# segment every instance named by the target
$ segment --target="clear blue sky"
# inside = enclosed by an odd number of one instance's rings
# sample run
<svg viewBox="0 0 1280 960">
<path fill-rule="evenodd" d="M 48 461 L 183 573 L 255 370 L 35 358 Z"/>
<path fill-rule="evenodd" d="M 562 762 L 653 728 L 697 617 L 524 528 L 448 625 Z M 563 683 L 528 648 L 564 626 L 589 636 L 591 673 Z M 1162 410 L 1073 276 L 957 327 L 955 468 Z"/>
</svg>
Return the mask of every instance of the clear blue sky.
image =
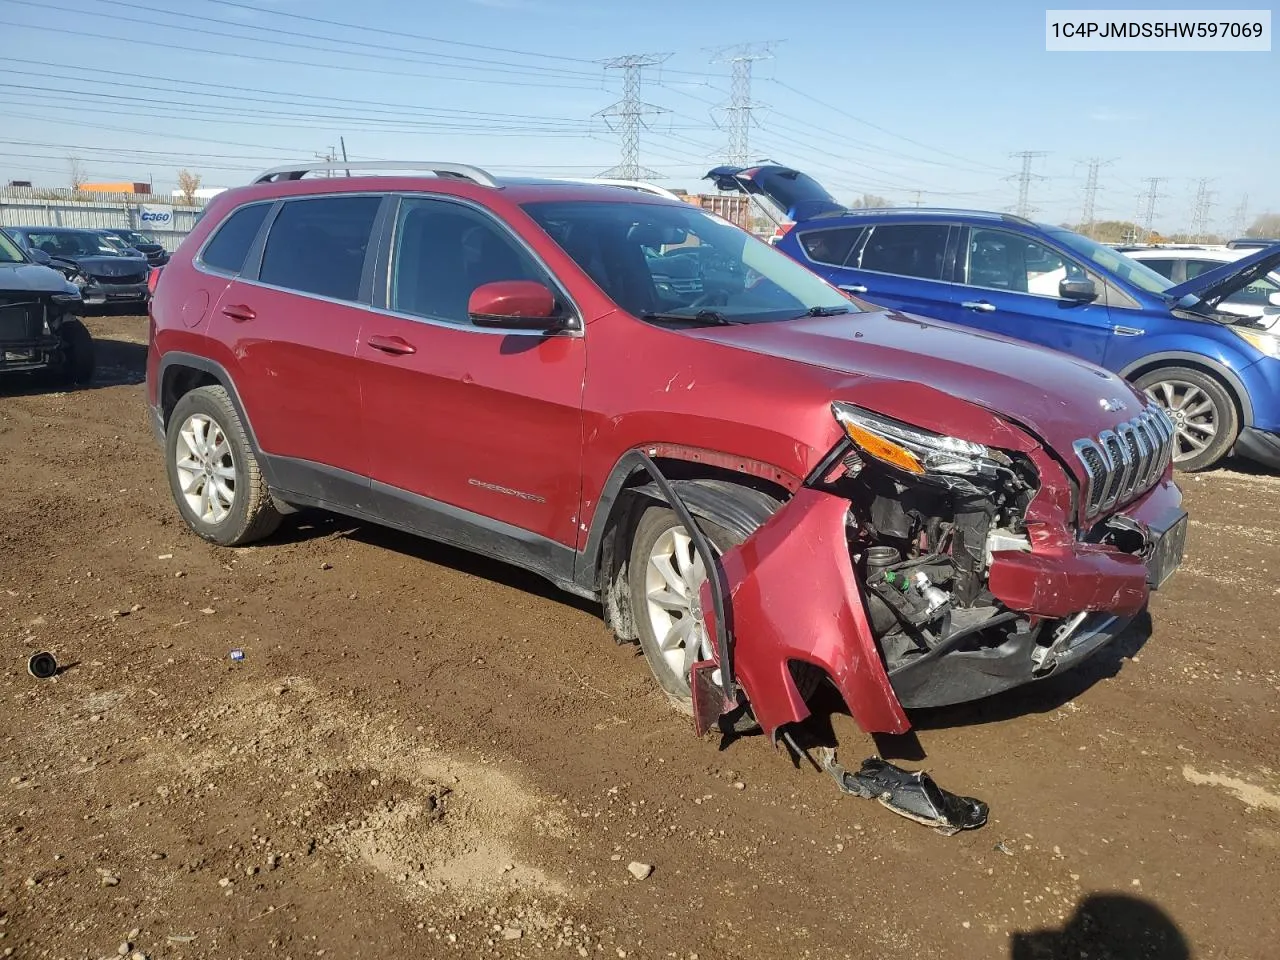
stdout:
<svg viewBox="0 0 1280 960">
<path fill-rule="evenodd" d="M 671 53 L 664 65 L 645 71 L 642 98 L 669 111 L 652 116 L 641 140 L 641 163 L 662 173 L 666 185 L 694 189 L 728 144 L 712 107 L 729 99 L 729 65 L 711 63 L 713 47 L 775 39 L 774 59 L 755 64 L 751 153 L 810 171 L 845 201 L 865 191 L 908 203 L 920 189 L 925 203 L 1010 208 L 1017 198 L 1015 150 L 1043 150 L 1030 196 L 1038 217 L 1055 221 L 1079 219 L 1087 158 L 1102 157 L 1096 217 L 1133 219 L 1144 177 L 1162 177 L 1156 226 L 1170 231 L 1187 226 L 1198 177 L 1212 177 L 1211 225 L 1227 232 L 1245 193 L 1250 214 L 1280 210 L 1280 126 L 1272 118 L 1280 76 L 1280 53 L 1046 53 L 1043 5 L 1017 0 L 859 4 L 836 2 L 622 3 L 611 0 L 460 0 L 448 3 L 306 0 L 0 0 L 0 176 L 65 187 L 74 155 L 92 179 L 154 179 L 158 189 L 172 189 L 179 166 L 190 167 L 211 187 L 241 184 L 259 169 L 337 146 L 341 134 L 352 158 L 465 160 L 499 172 L 592 175 L 618 162 L 618 137 L 596 113 L 621 96 L 621 76 L 596 62 L 630 53 Z M 1249 6 L 1200 2 L 1201 9 Z"/>
</svg>

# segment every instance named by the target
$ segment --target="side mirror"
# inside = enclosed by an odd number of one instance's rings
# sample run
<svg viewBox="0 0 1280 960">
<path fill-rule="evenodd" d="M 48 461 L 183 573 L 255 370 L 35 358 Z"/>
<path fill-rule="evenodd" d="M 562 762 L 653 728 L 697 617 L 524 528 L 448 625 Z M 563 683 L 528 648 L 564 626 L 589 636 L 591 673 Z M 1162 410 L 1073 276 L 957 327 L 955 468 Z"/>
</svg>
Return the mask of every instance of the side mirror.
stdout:
<svg viewBox="0 0 1280 960">
<path fill-rule="evenodd" d="M 1094 281 L 1090 279 L 1077 280 L 1063 279 L 1059 285 L 1059 297 L 1062 299 L 1081 302 L 1092 302 L 1098 298 L 1098 292 Z"/>
<path fill-rule="evenodd" d="M 49 265 L 52 259 L 46 251 L 38 248 L 33 248 L 27 252 L 32 261 L 41 265 Z"/>
<path fill-rule="evenodd" d="M 511 280 L 493 282 L 481 285 L 471 293 L 468 304 L 468 312 L 472 323 L 479 327 L 525 330 L 548 330 L 559 326 L 555 296 L 545 285 L 534 281 Z"/>
<path fill-rule="evenodd" d="M 1280 291 L 1269 294 L 1268 301 L 1272 306 L 1280 307 Z"/>
</svg>

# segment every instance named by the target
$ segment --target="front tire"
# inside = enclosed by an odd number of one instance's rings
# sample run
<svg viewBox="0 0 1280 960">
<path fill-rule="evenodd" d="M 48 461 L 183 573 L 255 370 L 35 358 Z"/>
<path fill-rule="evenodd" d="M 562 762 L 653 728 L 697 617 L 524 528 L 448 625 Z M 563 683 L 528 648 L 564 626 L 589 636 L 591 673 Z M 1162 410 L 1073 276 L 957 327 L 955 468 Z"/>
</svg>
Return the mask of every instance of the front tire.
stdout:
<svg viewBox="0 0 1280 960">
<path fill-rule="evenodd" d="M 1144 392 L 1149 399 L 1163 407 L 1173 421 L 1176 428 L 1173 459 L 1175 469 L 1187 472 L 1198 472 L 1212 467 L 1226 455 L 1235 443 L 1240 428 L 1238 412 L 1231 394 L 1219 380 L 1197 369 L 1180 367 L 1165 367 L 1148 372 L 1135 381 L 1135 387 Z"/>
<path fill-rule="evenodd" d="M 65 318 L 59 328 L 59 334 L 62 341 L 62 355 L 61 366 L 58 372 L 60 381 L 67 385 L 82 385 L 90 383 L 95 371 L 96 362 L 94 342 L 90 333 L 81 320 L 73 317 Z"/>
<path fill-rule="evenodd" d="M 166 464 L 172 495 L 185 522 L 199 537 L 222 546 L 241 546 L 269 536 L 278 526 L 282 517 L 274 505 L 237 411 L 225 389 L 220 386 L 203 386 L 184 395 L 175 405 L 166 430 Z"/>
</svg>

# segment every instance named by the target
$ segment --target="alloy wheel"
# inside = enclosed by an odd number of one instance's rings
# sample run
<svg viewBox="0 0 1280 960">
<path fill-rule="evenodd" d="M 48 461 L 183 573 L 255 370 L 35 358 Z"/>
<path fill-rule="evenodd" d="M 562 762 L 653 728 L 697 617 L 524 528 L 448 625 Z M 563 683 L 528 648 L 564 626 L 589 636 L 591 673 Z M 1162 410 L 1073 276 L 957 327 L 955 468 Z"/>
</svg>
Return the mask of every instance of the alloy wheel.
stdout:
<svg viewBox="0 0 1280 960">
<path fill-rule="evenodd" d="M 230 444 L 220 425 L 207 414 L 194 413 L 185 420 L 180 429 L 175 453 L 177 474 L 183 498 L 191 512 L 203 523 L 220 524 L 231 511 L 236 495 L 236 467 Z"/>
<path fill-rule="evenodd" d="M 1213 400 L 1197 385 L 1182 380 L 1172 379 L 1159 381 L 1146 387 L 1144 392 L 1150 399 L 1164 408 L 1174 423 L 1176 429 L 1173 461 L 1178 462 L 1190 460 L 1204 451 L 1214 441 L 1218 431 L 1219 413 Z"/>
<path fill-rule="evenodd" d="M 646 613 L 666 666 L 687 688 L 692 665 L 711 656 L 710 643 L 700 600 L 700 587 L 707 577 L 705 566 L 694 548 L 692 540 L 682 526 L 673 526 L 660 535 L 651 549 L 645 570 Z"/>
</svg>

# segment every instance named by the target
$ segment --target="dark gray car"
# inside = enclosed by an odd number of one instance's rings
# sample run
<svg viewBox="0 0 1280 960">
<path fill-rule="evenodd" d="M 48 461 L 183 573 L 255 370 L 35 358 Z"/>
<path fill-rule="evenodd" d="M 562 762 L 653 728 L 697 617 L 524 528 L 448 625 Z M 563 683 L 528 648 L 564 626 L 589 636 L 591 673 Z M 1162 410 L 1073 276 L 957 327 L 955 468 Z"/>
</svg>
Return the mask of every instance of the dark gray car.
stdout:
<svg viewBox="0 0 1280 960">
<path fill-rule="evenodd" d="M 0 372 L 47 371 L 63 384 L 86 384 L 92 377 L 94 369 L 94 344 L 88 331 L 77 316 L 83 301 L 78 287 L 57 270 L 33 261 L 4 230 L 0 230 Z"/>
<path fill-rule="evenodd" d="M 37 226 L 17 226 L 4 228 L 26 253 L 38 262 L 54 267 L 76 285 L 86 306 L 98 306 L 121 303 L 143 305 L 148 299 L 147 278 L 149 267 L 143 256 L 129 256 L 104 238 L 99 230 Z"/>
</svg>

